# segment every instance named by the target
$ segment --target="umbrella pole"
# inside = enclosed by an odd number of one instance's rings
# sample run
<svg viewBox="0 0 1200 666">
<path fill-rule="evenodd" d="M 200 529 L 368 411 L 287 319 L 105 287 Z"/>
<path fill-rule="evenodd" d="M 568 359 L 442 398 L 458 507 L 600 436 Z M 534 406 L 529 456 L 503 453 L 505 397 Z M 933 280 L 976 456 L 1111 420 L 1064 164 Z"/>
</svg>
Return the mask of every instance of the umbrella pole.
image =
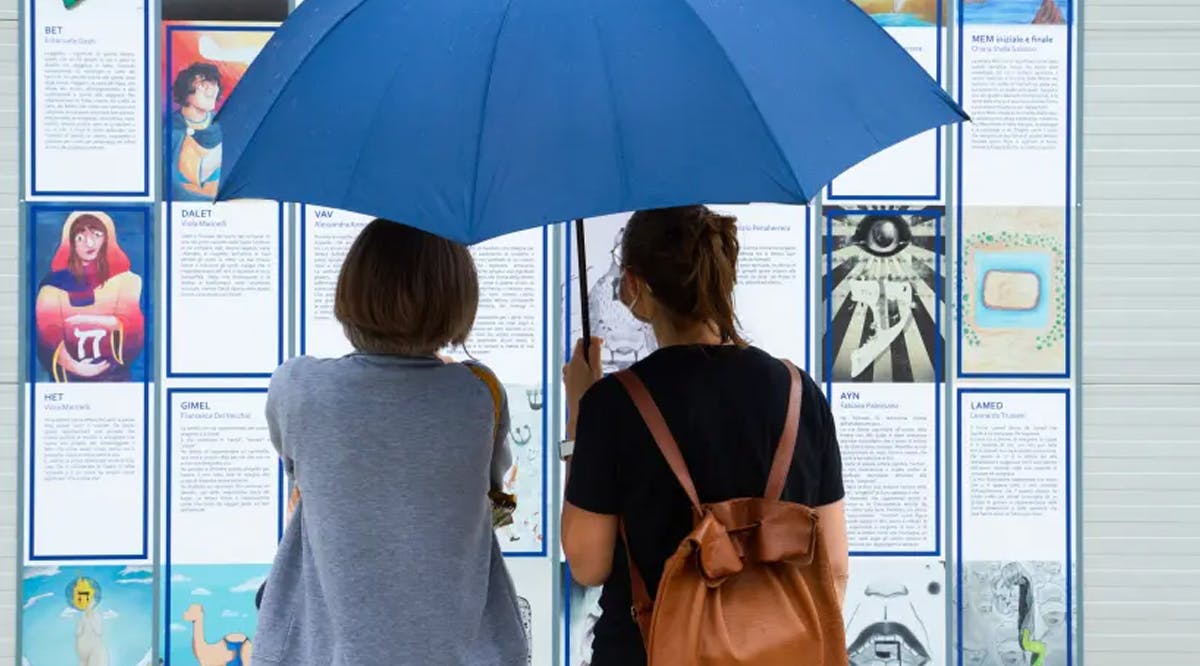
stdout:
<svg viewBox="0 0 1200 666">
<path fill-rule="evenodd" d="M 585 238 L 584 233 L 584 219 L 575 219 L 576 248 L 578 257 L 578 267 L 580 295 L 580 309 L 582 328 L 582 344 L 585 363 L 590 357 L 591 334 L 587 279 Z"/>
</svg>

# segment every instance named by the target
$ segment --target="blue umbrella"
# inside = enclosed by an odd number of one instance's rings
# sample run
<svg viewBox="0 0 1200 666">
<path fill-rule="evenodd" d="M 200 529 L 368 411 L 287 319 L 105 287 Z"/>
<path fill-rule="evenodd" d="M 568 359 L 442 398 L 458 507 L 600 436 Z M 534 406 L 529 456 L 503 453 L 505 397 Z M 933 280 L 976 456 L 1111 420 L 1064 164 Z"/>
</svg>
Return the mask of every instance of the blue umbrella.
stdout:
<svg viewBox="0 0 1200 666">
<path fill-rule="evenodd" d="M 834 177 L 870 155 L 926 130 L 966 119 L 954 101 L 881 27 L 849 0 L 306 0 L 291 14 L 247 71 L 218 116 L 224 135 L 222 179 L 217 199 L 256 198 L 324 205 L 396 220 L 466 244 L 541 225 L 623 211 L 695 203 L 769 202 L 803 205 Z"/>
</svg>

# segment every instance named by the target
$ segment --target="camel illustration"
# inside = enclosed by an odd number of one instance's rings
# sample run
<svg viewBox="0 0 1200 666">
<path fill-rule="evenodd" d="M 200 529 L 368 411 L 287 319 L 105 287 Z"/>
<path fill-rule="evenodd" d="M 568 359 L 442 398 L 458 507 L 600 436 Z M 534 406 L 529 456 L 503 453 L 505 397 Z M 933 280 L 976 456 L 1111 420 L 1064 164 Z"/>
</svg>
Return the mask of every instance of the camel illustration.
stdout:
<svg viewBox="0 0 1200 666">
<path fill-rule="evenodd" d="M 246 635 L 241 633 L 229 633 L 216 643 L 207 643 L 204 634 L 204 608 L 198 604 L 193 604 L 184 612 L 183 619 L 193 624 L 192 641 L 192 649 L 199 666 L 251 666 L 252 650 L 252 643 Z"/>
</svg>

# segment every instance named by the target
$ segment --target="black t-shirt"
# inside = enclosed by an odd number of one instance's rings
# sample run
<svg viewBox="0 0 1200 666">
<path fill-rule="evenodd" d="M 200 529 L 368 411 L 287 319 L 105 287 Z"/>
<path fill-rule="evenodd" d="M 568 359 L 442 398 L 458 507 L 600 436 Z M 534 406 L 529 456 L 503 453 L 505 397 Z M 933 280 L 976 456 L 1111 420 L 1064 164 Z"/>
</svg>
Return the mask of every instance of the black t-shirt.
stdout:
<svg viewBox="0 0 1200 666">
<path fill-rule="evenodd" d="M 759 349 L 728 346 L 677 346 L 661 348 L 632 367 L 654 399 L 679 446 L 702 503 L 763 495 L 776 447 L 783 431 L 791 378 L 784 364 Z M 580 401 L 575 447 L 565 497 L 572 505 L 596 513 L 622 517 L 633 556 L 653 598 L 665 563 L 692 528 L 691 505 L 621 383 L 610 375 L 593 386 Z M 812 378 L 802 371 L 803 384 L 799 435 L 783 499 L 816 507 L 839 501 L 844 496 L 840 454 L 828 401 Z M 600 598 L 602 614 L 594 630 L 592 666 L 633 666 L 646 663 L 645 651 L 630 612 L 631 590 L 623 542 L 618 536 L 611 573 Z"/>
</svg>

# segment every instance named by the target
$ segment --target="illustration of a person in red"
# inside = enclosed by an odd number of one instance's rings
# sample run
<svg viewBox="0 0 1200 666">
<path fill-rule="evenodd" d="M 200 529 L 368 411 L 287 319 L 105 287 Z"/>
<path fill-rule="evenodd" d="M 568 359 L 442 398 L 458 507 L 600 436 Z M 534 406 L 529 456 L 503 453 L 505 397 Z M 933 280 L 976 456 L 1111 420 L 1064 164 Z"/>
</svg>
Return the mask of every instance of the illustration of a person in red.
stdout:
<svg viewBox="0 0 1200 666">
<path fill-rule="evenodd" d="M 108 215 L 100 212 L 75 212 L 68 217 L 62 229 L 62 238 L 48 272 L 39 285 L 35 305 L 38 359 L 55 382 L 130 382 L 130 366 L 142 351 L 144 343 L 144 316 L 141 308 L 142 278 L 131 271 L 131 262 L 119 245 L 114 223 Z"/>
</svg>

